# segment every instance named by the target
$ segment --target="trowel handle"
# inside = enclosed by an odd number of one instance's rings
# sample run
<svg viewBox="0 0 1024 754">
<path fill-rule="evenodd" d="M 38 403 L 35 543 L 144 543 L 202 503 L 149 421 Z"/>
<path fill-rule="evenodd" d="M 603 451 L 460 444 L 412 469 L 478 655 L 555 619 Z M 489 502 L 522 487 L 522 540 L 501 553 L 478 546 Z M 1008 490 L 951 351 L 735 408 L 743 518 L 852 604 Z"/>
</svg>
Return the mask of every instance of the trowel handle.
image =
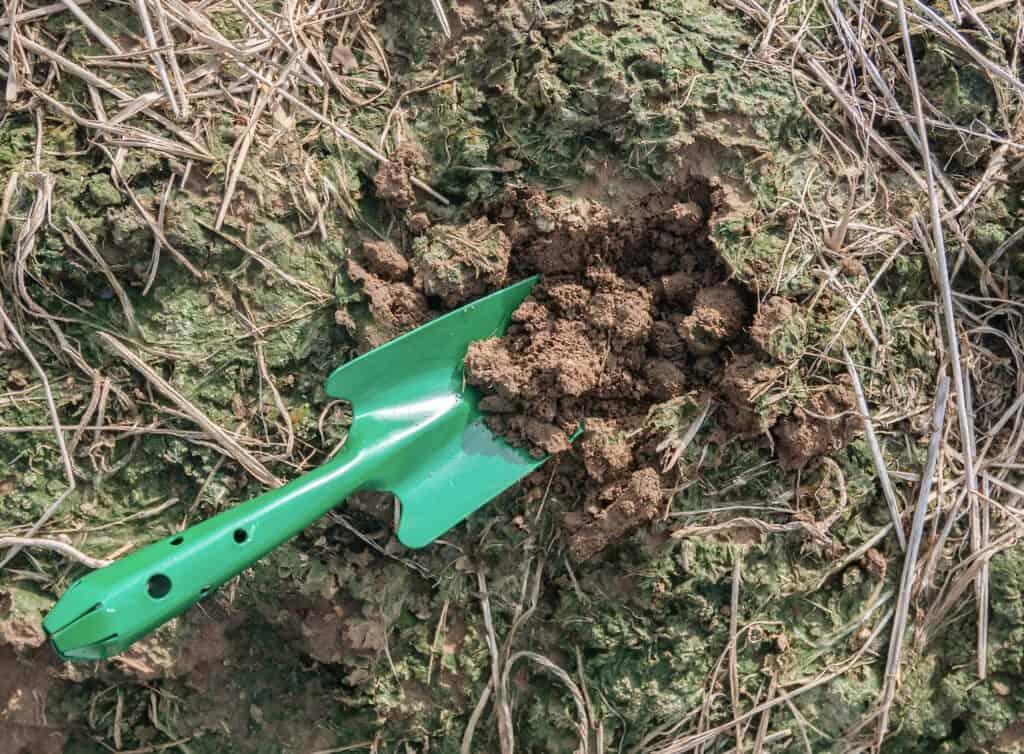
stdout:
<svg viewBox="0 0 1024 754">
<path fill-rule="evenodd" d="M 145 547 L 79 579 L 65 592 L 43 623 L 60 655 L 68 659 L 98 659 L 119 653 L 135 641 L 180 613 L 318 519 L 366 482 L 366 466 L 360 453 L 342 456 L 277 489 L 268 492 L 180 532 Z"/>
</svg>

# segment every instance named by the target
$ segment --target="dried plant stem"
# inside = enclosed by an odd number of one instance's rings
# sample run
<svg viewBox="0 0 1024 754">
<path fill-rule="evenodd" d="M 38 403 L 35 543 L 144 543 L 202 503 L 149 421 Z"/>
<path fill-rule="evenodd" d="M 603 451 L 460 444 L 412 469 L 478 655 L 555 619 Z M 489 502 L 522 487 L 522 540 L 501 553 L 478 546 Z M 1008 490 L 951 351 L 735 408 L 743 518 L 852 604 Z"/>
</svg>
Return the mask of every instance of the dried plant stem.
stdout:
<svg viewBox="0 0 1024 754">
<path fill-rule="evenodd" d="M 281 89 L 279 95 L 310 117 L 329 128 L 365 155 L 382 162 L 387 162 L 388 158 L 377 150 L 360 139 L 347 129 L 328 119 L 285 90 Z M 420 179 L 414 176 L 410 176 L 410 182 L 446 206 L 451 203 L 446 198 Z M 237 65 L 258 81 L 272 88 L 274 87 L 273 82 L 246 64 L 238 61 Z"/>
<path fill-rule="evenodd" d="M 155 239 L 159 240 L 177 261 L 199 280 L 203 280 L 207 277 L 199 270 L 174 246 L 167 240 L 157 220 L 141 202 L 122 175 L 116 161 L 104 147 L 99 148 L 106 153 L 116 176 L 135 207 L 147 224 Z"/>
<path fill-rule="evenodd" d="M 4 28 L 14 23 L 24 23 L 33 21 L 66 11 L 68 7 L 63 1 L 23 12 L 4 17 L 0 17 L 0 28 Z M 79 7 L 91 4 L 95 0 L 78 0 Z"/>
<path fill-rule="evenodd" d="M 39 231 L 47 224 L 51 212 L 52 194 L 55 183 L 55 177 L 48 173 L 37 172 L 28 174 L 36 189 L 32 204 L 14 239 L 14 262 L 13 277 L 14 287 L 20 300 L 15 302 L 37 316 L 48 316 L 43 308 L 39 306 L 30 294 L 26 280 L 28 262 L 35 250 Z"/>
<path fill-rule="evenodd" d="M 42 385 L 48 410 L 56 437 L 68 486 L 48 507 L 29 530 L 28 537 L 34 536 L 59 508 L 64 499 L 76 489 L 76 483 L 73 463 L 68 450 L 58 411 L 47 375 L 32 350 L 24 339 L 7 313 L 3 300 L 0 298 L 0 321 L 6 334 L 20 350 L 39 378 Z M 13 542 L 10 549 L 0 561 L 0 568 L 6 565 L 21 549 L 21 545 Z"/>
<path fill-rule="evenodd" d="M 894 699 L 899 676 L 899 669 L 918 559 L 934 474 L 941 446 L 945 415 L 949 394 L 949 378 L 944 373 L 940 378 L 935 399 L 932 420 L 933 429 L 911 528 L 910 538 L 906 548 L 900 588 L 895 609 L 885 675 L 885 682 L 875 739 L 876 751 L 880 749 L 888 730 L 889 713 Z"/>
<path fill-rule="evenodd" d="M 87 29 L 90 34 L 108 50 L 115 55 L 121 55 L 123 52 L 113 39 L 111 39 L 82 9 L 80 3 L 75 0 L 62 0 L 62 3 L 73 16 Z"/>
<path fill-rule="evenodd" d="M 770 743 L 771 736 L 767 736 L 767 732 L 771 716 L 771 709 L 767 709 L 762 713 L 752 751 L 752 754 L 763 754 L 765 744 Z M 769 682 L 766 698 L 770 700 L 774 697 L 778 686 L 778 672 L 773 672 Z M 788 730 L 784 733 L 788 735 Z"/>
<path fill-rule="evenodd" d="M 474 754 L 475 751 L 472 746 L 473 739 L 476 729 L 493 692 L 494 686 L 493 679 L 490 679 L 483 690 L 479 699 L 471 714 L 462 738 L 460 748 L 460 754 Z"/>
<path fill-rule="evenodd" d="M 19 43 L 25 49 L 41 56 L 71 75 L 80 79 L 87 84 L 110 93 L 121 102 L 137 102 L 138 98 L 134 98 L 105 80 L 50 49 L 27 38 L 20 38 Z M 152 101 L 146 100 L 138 104 L 138 109 L 149 118 L 162 126 L 202 154 L 206 154 L 213 161 L 212 157 L 192 136 L 159 113 L 151 109 Z M 8 39 L 8 33 L 0 28 L 0 39 Z M 117 122 L 115 117 L 109 122 Z M 131 114 L 138 112 L 134 109 Z"/>
<path fill-rule="evenodd" d="M 651 754 L 682 754 L 705 746 L 719 736 L 734 729 L 736 725 L 775 707 L 788 702 L 803 694 L 825 685 L 855 667 L 873 645 L 893 616 L 891 611 L 882 617 L 855 653 L 839 665 L 792 690 L 781 694 L 755 706 L 737 718 L 702 732 L 674 740 L 663 746 L 651 750 Z"/>
<path fill-rule="evenodd" d="M 889 84 L 868 53 L 846 18 L 836 0 L 829 0 L 829 7 L 833 18 L 846 42 L 856 50 L 860 61 L 891 111 L 910 141 L 916 148 L 920 149 L 919 137 L 910 118 L 899 104 Z M 933 160 L 932 168 L 939 182 L 952 201 L 958 201 L 958 195 L 948 178 Z"/>
<path fill-rule="evenodd" d="M 690 537 L 714 535 L 734 529 L 753 529 L 762 534 L 774 534 L 797 531 L 805 532 L 814 539 L 824 545 L 831 545 L 831 541 L 825 532 L 818 526 L 799 519 L 782 524 L 778 524 L 751 517 L 736 517 L 716 524 L 684 526 L 673 529 L 670 535 L 672 539 L 678 539 Z"/>
<path fill-rule="evenodd" d="M 921 188 L 925 189 L 925 182 L 914 168 L 866 120 L 851 101 L 851 97 L 841 88 L 835 79 L 815 57 L 805 50 L 798 39 L 781 27 L 776 27 L 776 33 L 782 40 L 785 45 L 793 48 L 807 67 L 830 93 L 852 123 L 862 130 L 870 145 L 876 152 L 890 160 L 902 170 Z M 724 0 L 727 4 L 743 11 L 754 17 L 763 25 L 767 24 L 772 16 L 755 0 Z"/>
<path fill-rule="evenodd" d="M 929 608 L 919 630 L 916 643 L 923 647 L 937 631 L 945 616 L 954 611 L 963 594 L 976 580 L 981 569 L 987 566 L 995 555 L 1018 543 L 1024 529 L 1019 522 L 962 563 L 958 565 L 959 572 L 943 587 L 942 598 Z"/>
<path fill-rule="evenodd" d="M 514 738 L 510 710 L 504 693 L 507 687 L 502 682 L 501 661 L 492 619 L 489 593 L 487 587 L 486 578 L 482 570 L 477 570 L 477 580 L 484 620 L 486 641 L 491 659 L 491 669 L 492 673 L 491 684 L 495 690 L 495 707 L 498 719 L 499 738 L 502 754 L 513 754 L 514 746 L 513 742 Z"/>
<path fill-rule="evenodd" d="M 8 22 L 10 29 L 7 39 L 7 57 L 10 66 L 7 75 L 5 90 L 5 102 L 13 102 L 17 99 L 19 87 L 19 69 L 17 57 L 17 49 L 19 38 L 16 22 L 20 5 L 20 0 L 9 0 L 8 9 Z"/>
<path fill-rule="evenodd" d="M 740 716 L 737 647 L 738 642 L 737 637 L 742 558 L 738 549 L 734 547 L 733 554 L 734 558 L 731 589 L 729 632 L 730 638 L 728 650 L 729 658 L 729 679 L 730 695 L 734 719 Z M 736 752 L 743 752 L 743 726 L 738 722 L 735 729 Z"/>
<path fill-rule="evenodd" d="M 108 141 L 118 147 L 135 146 L 162 153 L 168 156 L 209 163 L 215 162 L 214 157 L 204 150 L 198 151 L 192 147 L 129 125 L 115 123 L 110 120 L 95 120 L 83 117 L 62 103 L 56 100 L 37 87 L 30 85 L 33 95 L 62 115 L 79 125 L 116 137 Z"/>
<path fill-rule="evenodd" d="M 0 242 L 2 241 L 6 228 L 10 210 L 11 202 L 18 186 L 19 180 L 19 174 L 16 172 L 11 172 L 9 176 L 2 195 L 0 198 Z M 1 242 L 0 245 L 0 256 L 2 256 L 3 247 Z"/>
<path fill-rule="evenodd" d="M 111 269 L 109 265 L 77 223 L 69 216 L 67 221 L 73 232 L 87 252 L 90 259 L 101 271 L 120 302 L 126 320 L 133 334 L 137 335 L 142 331 L 135 317 L 134 308 L 124 288 Z"/>
<path fill-rule="evenodd" d="M 170 30 L 161 0 L 153 0 L 154 11 L 157 19 L 157 26 L 164 44 L 168 47 L 167 54 L 175 87 L 180 101 L 182 118 L 189 117 L 191 110 L 186 85 L 177 57 L 174 38 Z"/>
<path fill-rule="evenodd" d="M 142 295 L 147 296 L 155 281 L 159 266 L 161 247 L 160 237 L 154 236 L 150 265 Z M 163 232 L 168 203 L 171 197 L 176 176 L 172 174 L 166 185 L 160 201 L 156 222 L 158 228 Z"/>
<path fill-rule="evenodd" d="M 245 315 L 244 319 L 246 324 L 251 330 L 253 339 L 257 365 L 261 378 L 267 385 L 271 393 L 273 401 L 285 430 L 285 446 L 283 450 L 283 458 L 287 459 L 292 455 L 295 437 L 293 423 L 287 407 L 267 367 L 264 353 L 262 336 L 257 327 L 251 311 L 245 300 L 241 299 L 242 306 Z"/>
<path fill-rule="evenodd" d="M 874 428 L 859 375 L 848 350 L 844 348 L 844 356 L 849 374 L 851 378 L 858 405 L 858 409 L 861 415 L 866 437 L 879 480 L 880 485 L 887 503 L 893 523 L 894 532 L 902 550 L 906 551 L 906 539 L 903 531 L 902 518 L 897 500 Z"/>
<path fill-rule="evenodd" d="M 248 120 L 245 130 L 234 146 L 228 160 L 228 177 L 221 205 L 214 223 L 214 229 L 220 232 L 225 219 L 247 156 L 261 118 L 266 107 L 278 92 L 281 84 L 287 80 L 298 58 L 294 56 L 281 72 L 277 82 L 269 88 L 262 88 Z"/>
<path fill-rule="evenodd" d="M 938 13 L 920 0 L 912 0 L 920 15 L 916 17 L 923 22 L 927 20 L 926 28 L 972 58 L 976 64 L 1020 93 L 1024 93 L 1024 84 L 1010 71 L 994 62 L 979 52 L 971 42 L 952 26 Z M 883 0 L 883 4 L 896 10 L 901 22 L 901 35 L 905 37 L 904 41 L 909 38 L 909 31 L 903 33 L 908 25 L 906 8 L 903 0 Z"/>
<path fill-rule="evenodd" d="M 888 534 L 893 525 L 890 523 L 882 527 L 873 535 L 859 546 L 850 552 L 841 560 L 835 563 L 818 581 L 814 591 L 822 589 L 831 578 L 844 570 L 847 566 L 863 557 L 867 551 L 879 544 Z"/>
<path fill-rule="evenodd" d="M 446 38 L 451 38 L 451 27 L 445 10 L 441 0 L 431 0 L 434 11 L 443 32 Z"/>
<path fill-rule="evenodd" d="M 503 687 L 507 689 L 512 668 L 521 659 L 529 660 L 553 675 L 566 686 L 574 700 L 578 717 L 576 724 L 578 733 L 580 737 L 580 746 L 576 751 L 588 754 L 589 750 L 589 737 L 587 732 L 588 720 L 584 695 L 566 671 L 547 658 L 537 653 L 529 651 L 519 651 L 509 657 L 508 661 L 505 665 L 501 680 Z"/>
<path fill-rule="evenodd" d="M 200 220 L 195 220 L 199 225 L 235 247 L 250 257 L 267 270 L 278 276 L 287 283 L 306 294 L 318 302 L 323 302 L 332 298 L 329 294 L 307 282 L 293 276 L 288 273 L 267 257 L 248 247 L 238 239 Z"/>
<path fill-rule="evenodd" d="M 12 552 L 19 551 L 23 548 L 39 548 L 55 551 L 82 563 L 90 568 L 96 569 L 104 567 L 113 562 L 112 560 L 94 558 L 83 553 L 71 545 L 61 541 L 52 539 L 28 537 L 0 536 L 0 548 L 16 548 Z"/>
<path fill-rule="evenodd" d="M 304 73 L 314 85 L 321 88 L 324 86 L 324 82 L 313 68 L 301 58 L 307 57 L 291 46 L 281 35 L 260 13 L 245 0 L 231 0 L 232 4 L 247 16 L 269 36 L 267 37 L 277 43 L 279 49 L 284 51 L 298 62 Z"/>
<path fill-rule="evenodd" d="M 150 49 L 150 57 L 156 68 L 160 82 L 164 89 L 167 100 L 175 116 L 180 117 L 181 112 L 177 102 L 161 54 L 156 50 L 159 46 L 156 39 L 154 29 L 149 14 L 146 0 L 135 0 L 136 11 L 142 25 L 146 41 Z"/>
<path fill-rule="evenodd" d="M 956 317 L 954 313 L 940 209 L 931 166 L 931 153 L 924 119 L 922 97 L 918 83 L 904 0 L 896 0 L 896 5 L 913 102 L 914 113 L 918 127 L 919 145 L 925 168 L 936 277 L 941 296 L 942 311 L 946 334 L 946 341 L 956 394 L 956 403 L 967 489 L 967 502 L 970 513 L 971 541 L 972 552 L 976 552 L 982 547 L 977 480 L 974 465 L 973 425 L 968 415 L 966 399 L 967 388 L 962 366 Z M 986 677 L 987 632 L 985 628 L 988 605 L 982 599 L 986 591 L 984 583 L 987 570 L 983 570 L 977 586 L 978 606 L 978 672 L 981 679 Z"/>
<path fill-rule="evenodd" d="M 44 46 L 26 38 L 20 38 L 19 42 L 24 49 L 46 59 L 59 67 L 67 73 L 111 94 L 119 99 L 124 100 L 130 99 L 129 95 L 122 90 L 82 67 Z M 9 38 L 8 32 L 0 30 L 0 38 Z"/>
</svg>

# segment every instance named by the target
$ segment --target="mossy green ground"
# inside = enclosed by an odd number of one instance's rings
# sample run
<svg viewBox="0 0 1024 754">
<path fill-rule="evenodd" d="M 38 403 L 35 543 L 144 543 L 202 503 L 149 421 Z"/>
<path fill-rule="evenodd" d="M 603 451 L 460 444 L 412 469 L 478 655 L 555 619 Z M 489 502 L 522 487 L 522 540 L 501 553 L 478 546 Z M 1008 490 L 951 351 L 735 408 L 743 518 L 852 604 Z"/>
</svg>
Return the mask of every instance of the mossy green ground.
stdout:
<svg viewBox="0 0 1024 754">
<path fill-rule="evenodd" d="M 859 560 L 820 584 L 842 555 L 857 548 L 889 521 L 865 443 L 858 438 L 826 465 L 801 475 L 781 473 L 763 445 L 724 439 L 712 417 L 679 462 L 683 482 L 704 451 L 699 483 L 686 485 L 673 504 L 674 517 L 651 524 L 586 564 L 572 565 L 562 553 L 561 514 L 573 506 L 572 490 L 556 490 L 542 508 L 513 491 L 424 551 L 405 551 L 390 534 L 391 505 L 360 501 L 284 546 L 122 660 L 62 669 L 31 628 L 80 567 L 42 550 L 15 558 L 0 585 L 0 625 L 13 649 L 0 646 L 0 667 L 36 680 L 42 698 L 0 713 L 0 726 L 43 726 L 39 705 L 63 750 L 80 754 L 125 749 L 268 754 L 338 750 L 458 752 L 471 713 L 492 676 L 476 572 L 485 574 L 499 646 L 530 599 L 532 579 L 541 568 L 537 608 L 518 630 L 513 647 L 544 654 L 584 688 L 608 751 L 642 751 L 704 704 L 709 728 L 732 717 L 726 653 L 734 562 L 741 561 L 737 680 L 742 709 L 762 701 L 771 680 L 791 688 L 849 658 L 891 603 L 903 557 L 891 535 L 876 546 L 890 566 L 883 574 Z M 153 237 L 82 130 L 46 108 L 41 172 L 55 179 L 52 219 L 28 262 L 28 290 L 90 363 L 134 400 L 134 414 L 113 398 L 108 422 L 159 426 L 179 433 L 82 433 L 74 448 L 79 484 L 50 525 L 96 558 L 140 545 L 259 493 L 261 485 L 187 432 L 196 429 L 96 337 L 102 329 L 125 337 L 154 369 L 217 424 L 259 438 L 269 469 L 285 479 L 318 462 L 344 437 L 345 413 L 322 392 L 323 378 L 358 349 L 335 312 L 365 318 L 367 306 L 341 273 L 348 253 L 372 232 L 402 243 L 405 218 L 376 200 L 371 183 L 377 166 L 307 119 L 250 155 L 223 233 L 212 232 L 225 178 L 224 161 L 239 131 L 228 110 L 209 107 L 206 145 L 218 161 L 193 167 L 189 183 L 174 191 L 164 233 L 208 279 L 197 280 L 164 251 L 152 290 L 143 296 Z M 756 291 L 813 301 L 795 337 L 778 346 L 797 365 L 767 398 L 786 412 L 844 371 L 837 363 L 815 358 L 850 312 L 847 298 L 820 294 L 826 270 L 820 238 L 791 234 L 797 196 L 825 209 L 846 204 L 850 184 L 833 170 L 806 108 L 825 113 L 828 97 L 778 67 L 746 64 L 755 36 L 744 20 L 702 0 L 478 4 L 464 6 L 453 43 L 443 44 L 428 2 L 390 4 L 371 15 L 396 77 L 384 97 L 360 109 L 332 98 L 329 113 L 371 141 L 382 131 L 402 91 L 401 132 L 422 147 L 430 166 L 425 179 L 453 202 L 446 208 L 419 198 L 436 222 L 463 223 L 478 216 L 510 186 L 535 185 L 567 193 L 596 183 L 610 204 L 631 180 L 702 180 L 732 196 L 730 214 L 713 219 L 712 240 L 737 277 Z M 993 561 L 990 679 L 975 680 L 972 611 L 957 615 L 927 646 L 909 644 L 887 752 L 1011 750 L 1005 734 L 1024 712 L 1022 553 L 1014 549 Z M 865 322 L 847 326 L 841 341 L 860 363 L 882 350 L 881 369 L 864 380 L 872 403 L 907 413 L 882 438 L 890 469 L 916 473 L 923 458 L 919 409 L 935 378 L 934 320 L 920 301 L 931 293 L 925 260 L 905 250 L 881 280 Z M 0 425 L 41 428 L 0 434 L 0 534 L 23 532 L 65 487 L 39 379 L 12 348 L 0 354 Z M 770 730 L 794 730 L 771 751 L 826 751 L 878 702 L 888 632 L 861 661 L 839 678 L 773 711 Z M 564 683 L 534 665 L 519 664 L 510 683 L 518 750 L 569 752 L 578 744 L 575 704 Z M 757 536 L 748 528 L 676 538 L 669 535 L 693 514 L 730 501 L 790 506 L 814 524 L 833 516 L 828 545 L 800 530 Z M 0 129 L 0 175 L 20 176 L 3 245 L 8 250 L 33 201 L 35 123 L 31 112 L 11 111 Z M 74 427 L 90 402 L 95 386 L 45 345 L 47 334 L 32 324 L 33 346 L 47 371 L 62 420 Z M 963 119 L 992 113 L 991 92 L 928 55 L 922 73 Z M 122 171 L 142 203 L 152 207 L 185 164 L 131 148 Z M 68 221 L 83 228 L 126 286 L 137 332 L 105 276 L 71 248 Z M 987 202 L 972 235 L 977 245 L 997 246 L 1019 205 L 1010 191 Z M 51 33 L 68 32 L 68 58 L 102 53 L 67 15 L 45 22 Z M 291 421 L 296 447 L 286 458 L 284 424 L 257 360 L 257 342 Z M 134 17 L 99 2 L 89 11 L 104 28 L 136 32 Z M 471 750 L 499 751 L 494 714 L 487 708 Z M 238 34 L 240 18 L 226 11 L 212 14 L 225 35 Z M 891 202 L 909 204 L 921 198 L 894 177 Z M 660 418 L 667 433 L 693 420 L 686 408 Z M 88 97 L 72 77 L 63 78 L 64 101 Z M 874 352 L 861 327 L 885 334 Z M 178 500 L 152 516 L 124 520 L 173 499 Z M 895 241 L 867 264 L 873 275 Z M 841 507 L 835 469 L 840 469 L 847 498 Z M 373 76 L 366 49 L 352 52 Z M 719 524 L 735 515 L 726 512 L 699 522 Z M 130 70 L 114 83 L 132 88 Z"/>
</svg>

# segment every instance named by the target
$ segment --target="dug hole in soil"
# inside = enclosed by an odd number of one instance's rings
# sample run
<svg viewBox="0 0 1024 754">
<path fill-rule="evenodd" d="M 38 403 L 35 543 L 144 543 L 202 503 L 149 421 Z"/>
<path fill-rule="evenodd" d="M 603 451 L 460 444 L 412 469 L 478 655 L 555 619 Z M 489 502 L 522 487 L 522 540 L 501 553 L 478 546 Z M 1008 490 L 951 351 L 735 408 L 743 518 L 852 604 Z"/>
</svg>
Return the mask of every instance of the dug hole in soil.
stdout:
<svg viewBox="0 0 1024 754">
<path fill-rule="evenodd" d="M 547 463 L 527 496 L 536 499 L 553 485 L 579 504 L 564 519 L 572 556 L 579 561 L 589 559 L 619 537 L 663 512 L 678 480 L 672 469 L 686 440 L 686 426 L 669 438 L 653 417 L 698 407 L 690 423 L 715 415 L 712 442 L 759 441 L 772 446 L 783 469 L 799 469 L 818 456 L 843 447 L 859 426 L 849 385 L 836 383 L 786 415 L 756 405 L 759 396 L 785 369 L 772 347 L 772 333 L 796 314 L 796 303 L 776 297 L 759 304 L 755 294 L 733 279 L 709 238 L 709 222 L 724 199 L 704 182 L 650 194 L 614 209 L 589 199 L 570 200 L 533 189 L 510 189 L 489 214 L 464 225 L 431 225 L 425 213 L 412 214 L 407 223 L 418 235 L 411 244 L 411 260 L 390 243 L 369 241 L 348 265 L 348 274 L 365 295 L 372 317 L 361 325 L 344 312 L 339 319 L 367 349 L 437 315 L 512 282 L 541 272 L 542 278 L 515 314 L 506 335 L 471 344 L 465 363 L 465 379 L 483 393 L 481 406 L 492 429 L 536 457 L 557 454 L 557 465 Z M 569 437 L 582 426 L 582 436 L 570 445 Z"/>
</svg>

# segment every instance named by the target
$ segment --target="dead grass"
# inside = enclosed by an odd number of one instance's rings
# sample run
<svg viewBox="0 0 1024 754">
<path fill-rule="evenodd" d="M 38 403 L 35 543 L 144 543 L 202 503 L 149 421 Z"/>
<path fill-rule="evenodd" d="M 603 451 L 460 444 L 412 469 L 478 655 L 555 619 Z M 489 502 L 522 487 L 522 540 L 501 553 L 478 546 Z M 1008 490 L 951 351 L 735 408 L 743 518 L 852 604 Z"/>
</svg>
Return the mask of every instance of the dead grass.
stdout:
<svg viewBox="0 0 1024 754">
<path fill-rule="evenodd" d="M 185 161 L 184 184 L 190 172 L 216 160 L 196 134 L 210 128 L 211 110 L 195 104 L 211 87 L 234 95 L 215 108 L 235 110 L 246 124 L 229 158 L 220 210 L 212 230 L 321 305 L 330 295 L 288 274 L 273 262 L 221 230 L 251 150 L 277 138 L 274 115 L 287 107 L 331 130 L 369 158 L 385 162 L 385 154 L 320 112 L 322 99 L 332 91 L 358 107 L 388 91 L 378 86 L 369 98 L 360 94 L 375 77 L 355 71 L 341 77 L 327 54 L 328 42 L 366 49 L 371 68 L 383 70 L 385 82 L 390 81 L 387 60 L 367 18 L 367 5 L 358 2 L 289 4 L 287 13 L 265 16 L 243 0 L 233 3 L 249 22 L 239 38 L 227 39 L 209 18 L 207 6 L 172 0 L 133 0 L 129 10 L 137 15 L 145 35 L 125 50 L 90 15 L 91 0 L 68 1 L 30 10 L 12 2 L 0 22 L 1 60 L 6 74 L 5 100 L 34 113 L 38 127 L 36 173 L 8 176 L 0 212 L 0 233 L 7 222 L 13 197 L 26 188 L 35 192 L 30 211 L 19 222 L 13 244 L 1 261 L 6 299 L 0 299 L 4 332 L 36 366 L 31 340 L 66 354 L 90 383 L 104 385 L 108 395 L 112 382 L 83 361 L 79 347 L 68 339 L 61 322 L 32 299 L 26 274 L 40 230 L 50 227 L 53 178 L 39 170 L 39 149 L 46 138 L 46 126 L 55 120 L 70 121 L 88 130 L 97 153 L 107 160 L 116 189 L 129 198 L 155 238 L 144 295 L 150 294 L 158 273 L 161 252 L 167 252 L 200 282 L 206 278 L 197 261 L 168 241 L 163 231 L 167 206 L 173 203 L 174 177 L 167 184 L 157 208 L 144 203 L 122 172 L 128 150 L 139 150 Z M 165 381 L 148 364 L 112 334 L 102 333 L 106 345 L 133 367 L 202 430 L 195 438 L 219 448 L 265 485 L 279 482 L 247 447 L 247 439 L 218 425 Z M 74 62 L 37 25 L 58 13 L 70 13 L 109 54 Z M 134 337 L 139 334 L 129 297 L 87 233 L 73 223 L 58 229 L 84 255 L 81 263 L 102 273 L 116 293 Z M 70 487 L 29 531 L 30 537 L 43 527 L 76 483 L 44 371 L 37 370 L 49 403 Z M 286 456 L 294 450 L 290 421 L 262 359 L 260 328 L 253 328 L 257 362 L 282 417 Z M 62 101 L 56 88 L 62 75 L 79 80 L 91 94 L 88 100 Z M 110 81 L 127 64 L 138 73 L 131 91 Z M 116 423 L 105 423 L 102 409 L 99 422 L 92 426 L 94 442 L 107 433 L 123 431 Z M 132 403 L 123 392 L 115 389 L 116 413 L 131 412 Z M 121 110 L 108 112 L 97 92 L 113 95 Z M 445 199 L 414 175 L 413 184 L 443 203 Z M 51 74 L 42 85 L 33 74 L 40 65 L 49 65 Z M 1 562 L 7 564 L 21 546 L 13 543 Z M 80 428 L 89 424 L 97 407 L 92 402 Z M 137 426 L 136 432 L 168 432 L 167 428 Z M 312 184 L 303 196 L 320 193 Z M 28 329 L 29 338 L 22 338 L 18 329 Z M 14 306 L 9 318 L 3 306 Z"/>
</svg>

